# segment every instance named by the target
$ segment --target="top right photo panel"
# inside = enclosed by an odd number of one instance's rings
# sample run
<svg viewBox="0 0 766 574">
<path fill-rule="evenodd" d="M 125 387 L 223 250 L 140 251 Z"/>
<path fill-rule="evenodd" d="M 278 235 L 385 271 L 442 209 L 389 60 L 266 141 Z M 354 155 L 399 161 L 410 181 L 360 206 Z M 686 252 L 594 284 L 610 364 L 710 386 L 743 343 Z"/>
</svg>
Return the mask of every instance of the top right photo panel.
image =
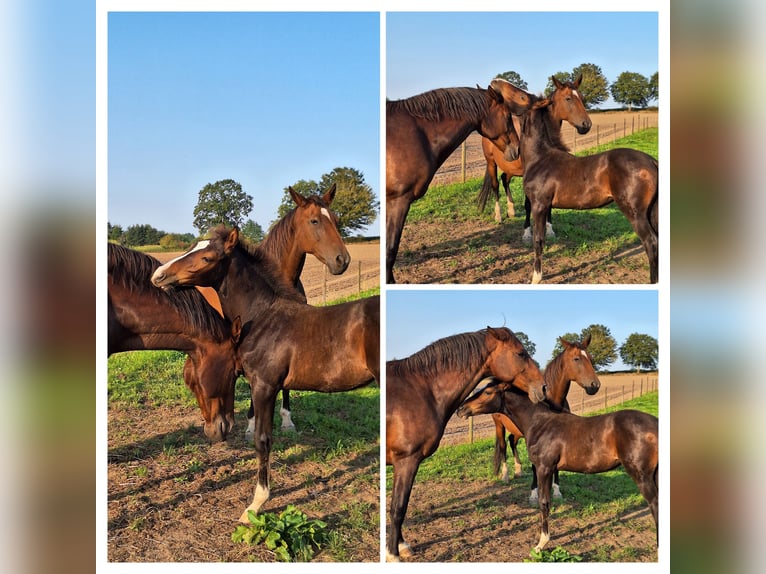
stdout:
<svg viewBox="0 0 766 574">
<path fill-rule="evenodd" d="M 666 217 L 660 197 L 659 164 L 660 99 L 659 22 L 658 12 L 589 12 L 386 13 L 386 167 L 385 240 L 387 284 L 651 284 L 660 282 L 660 219 Z"/>
</svg>

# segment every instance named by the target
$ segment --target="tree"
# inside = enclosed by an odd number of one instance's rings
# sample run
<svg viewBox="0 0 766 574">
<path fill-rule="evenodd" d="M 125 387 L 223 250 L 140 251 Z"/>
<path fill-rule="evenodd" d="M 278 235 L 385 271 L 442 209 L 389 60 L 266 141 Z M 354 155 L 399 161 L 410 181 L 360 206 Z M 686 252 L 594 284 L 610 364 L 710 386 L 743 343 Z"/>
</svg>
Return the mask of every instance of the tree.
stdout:
<svg viewBox="0 0 766 574">
<path fill-rule="evenodd" d="M 188 233 L 184 234 L 173 233 L 169 233 L 160 238 L 159 245 L 164 249 L 176 251 L 187 249 L 194 241 L 194 236 Z"/>
<path fill-rule="evenodd" d="M 125 245 L 132 247 L 147 245 L 155 245 L 159 244 L 160 240 L 166 233 L 155 228 L 148 224 L 142 224 L 129 226 L 122 237 Z"/>
<path fill-rule="evenodd" d="M 357 169 L 345 167 L 338 167 L 331 172 L 322 176 L 320 182 L 301 180 L 292 185 L 295 191 L 305 196 L 322 194 L 334 184 L 338 187 L 331 208 L 338 218 L 340 234 L 344 237 L 349 237 L 354 231 L 359 230 L 373 222 L 377 216 L 379 204 L 371 188 L 364 180 L 363 174 Z M 284 192 L 278 211 L 278 218 L 282 217 L 295 206 L 287 187 Z"/>
<path fill-rule="evenodd" d="M 580 334 L 568 333 L 560 336 L 570 342 L 579 342 L 586 338 L 589 333 L 591 336 L 591 342 L 588 349 L 594 368 L 598 370 L 614 362 L 617 358 L 617 345 L 616 341 L 606 326 L 598 324 L 593 324 L 582 330 Z M 553 353 L 552 358 L 555 358 L 563 349 L 563 345 L 557 340 Z"/>
<path fill-rule="evenodd" d="M 113 225 L 108 222 L 108 240 L 114 241 L 121 242 L 124 232 L 123 228 L 119 225 Z"/>
<path fill-rule="evenodd" d="M 253 208 L 252 197 L 244 192 L 241 185 L 233 179 L 219 180 L 213 184 L 209 183 L 199 191 L 198 202 L 193 211 L 194 218 L 193 225 L 202 235 L 211 228 L 222 223 L 230 227 L 240 227 L 247 216 Z"/>
<path fill-rule="evenodd" d="M 658 101 L 659 97 L 658 72 L 655 72 L 649 80 L 649 92 L 648 101 Z"/>
<path fill-rule="evenodd" d="M 636 367 L 636 372 L 640 372 L 642 367 L 646 370 L 654 370 L 657 368 L 658 352 L 658 343 L 656 339 L 646 334 L 632 333 L 618 350 L 623 363 Z"/>
<path fill-rule="evenodd" d="M 638 73 L 632 72 L 622 72 L 611 86 L 611 93 L 614 100 L 619 103 L 626 104 L 630 111 L 633 106 L 640 107 L 645 107 L 650 97 L 651 91 L 649 81 L 646 77 Z"/>
<path fill-rule="evenodd" d="M 256 243 L 260 243 L 263 239 L 265 235 L 261 225 L 249 218 L 243 225 L 240 230 L 240 235 L 243 236 L 250 241 Z"/>
<path fill-rule="evenodd" d="M 568 81 L 572 82 L 581 75 L 583 78 L 578 91 L 586 108 L 591 109 L 604 101 L 609 97 L 608 82 L 600 67 L 594 64 L 588 63 L 583 63 L 572 70 L 572 73 L 562 72 L 558 72 L 553 75 L 560 81 L 564 82 Z M 546 97 L 550 95 L 555 88 L 553 82 L 549 79 L 544 93 Z"/>
<path fill-rule="evenodd" d="M 530 356 L 534 356 L 536 352 L 536 346 L 529 338 L 525 332 L 519 331 L 513 331 L 517 338 Z"/>
<path fill-rule="evenodd" d="M 524 81 L 518 73 L 514 71 L 507 71 L 496 76 L 496 77 L 507 81 L 519 88 L 524 90 L 528 90 L 528 86 L 526 81 Z"/>
</svg>

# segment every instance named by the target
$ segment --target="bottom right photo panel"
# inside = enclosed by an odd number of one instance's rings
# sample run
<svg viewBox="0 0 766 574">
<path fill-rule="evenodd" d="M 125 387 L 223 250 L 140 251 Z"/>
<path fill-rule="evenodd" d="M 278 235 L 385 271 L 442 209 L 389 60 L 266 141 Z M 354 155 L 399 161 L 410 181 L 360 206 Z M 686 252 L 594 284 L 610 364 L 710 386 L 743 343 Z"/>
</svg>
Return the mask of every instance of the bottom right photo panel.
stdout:
<svg viewBox="0 0 766 574">
<path fill-rule="evenodd" d="M 654 290 L 508 290 L 478 289 L 388 290 L 386 310 L 385 432 L 386 478 L 386 557 L 389 562 L 657 562 L 660 482 L 659 387 L 660 373 L 658 292 Z"/>
</svg>

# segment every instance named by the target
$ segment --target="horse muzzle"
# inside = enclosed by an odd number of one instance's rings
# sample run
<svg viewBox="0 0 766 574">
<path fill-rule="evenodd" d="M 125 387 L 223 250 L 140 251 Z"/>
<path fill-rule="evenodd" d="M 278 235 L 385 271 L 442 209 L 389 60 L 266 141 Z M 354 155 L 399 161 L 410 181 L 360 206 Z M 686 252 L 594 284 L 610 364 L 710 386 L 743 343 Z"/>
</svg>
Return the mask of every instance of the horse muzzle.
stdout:
<svg viewBox="0 0 766 574">
<path fill-rule="evenodd" d="M 212 422 L 204 424 L 203 430 L 205 435 L 210 442 L 213 443 L 223 442 L 231 431 L 233 427 L 233 416 L 230 420 L 226 420 L 230 417 L 217 416 Z"/>
<path fill-rule="evenodd" d="M 331 274 L 335 275 L 339 275 L 345 272 L 349 265 L 351 260 L 350 254 L 346 251 L 345 253 L 339 253 L 334 259 L 326 261 L 326 265 Z"/>
<path fill-rule="evenodd" d="M 597 381 L 592 381 L 591 384 L 586 387 L 584 387 L 584 389 L 587 395 L 594 395 L 599 391 L 600 387 L 600 383 Z"/>
<path fill-rule="evenodd" d="M 592 122 L 590 121 L 586 121 L 581 124 L 581 125 L 575 127 L 578 133 L 578 134 L 583 135 L 587 134 L 590 130 L 592 126 Z"/>
<path fill-rule="evenodd" d="M 507 145 L 503 156 L 505 160 L 511 162 L 516 160 L 519 156 L 519 147 L 515 146 Z"/>
</svg>

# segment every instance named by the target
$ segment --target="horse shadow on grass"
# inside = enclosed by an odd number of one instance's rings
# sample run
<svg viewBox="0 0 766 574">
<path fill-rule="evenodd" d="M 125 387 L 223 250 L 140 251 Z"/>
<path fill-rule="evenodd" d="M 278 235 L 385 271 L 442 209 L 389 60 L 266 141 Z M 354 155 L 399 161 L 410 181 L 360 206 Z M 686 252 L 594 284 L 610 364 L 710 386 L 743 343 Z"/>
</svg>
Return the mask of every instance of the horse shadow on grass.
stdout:
<svg viewBox="0 0 766 574">
<path fill-rule="evenodd" d="M 471 561 L 520 561 L 529 557 L 529 551 L 539 540 L 539 507 L 529 505 L 529 482 L 526 473 L 521 480 L 515 479 L 511 484 L 496 482 L 487 484 L 480 481 L 467 482 L 441 503 L 418 502 L 418 492 L 413 491 L 408 518 L 405 523 L 405 537 L 409 531 L 415 553 L 414 560 L 432 562 L 455 561 L 455 555 L 463 552 L 455 549 L 459 543 L 472 552 Z M 578 499 L 574 493 L 567 494 L 567 476 L 562 476 L 563 500 L 553 500 L 549 523 L 551 538 L 549 550 L 562 543 L 575 555 L 575 548 L 592 545 L 602 531 L 613 529 L 617 525 L 640 520 L 652 528 L 651 514 L 643 498 L 628 504 L 613 514 L 602 510 L 593 516 L 588 503 Z M 589 480 L 583 488 L 593 489 L 595 498 L 604 499 L 603 493 L 623 490 L 626 482 L 633 483 L 627 475 L 618 474 L 614 476 L 588 475 Z M 510 544 L 507 555 L 498 555 L 496 540 L 508 540 Z M 586 550 L 579 554 L 585 560 L 597 560 L 596 550 Z M 426 485 L 420 485 L 420 492 L 424 492 Z M 476 516 L 485 512 L 485 518 Z M 579 498 L 587 498 L 585 493 Z"/>
</svg>

